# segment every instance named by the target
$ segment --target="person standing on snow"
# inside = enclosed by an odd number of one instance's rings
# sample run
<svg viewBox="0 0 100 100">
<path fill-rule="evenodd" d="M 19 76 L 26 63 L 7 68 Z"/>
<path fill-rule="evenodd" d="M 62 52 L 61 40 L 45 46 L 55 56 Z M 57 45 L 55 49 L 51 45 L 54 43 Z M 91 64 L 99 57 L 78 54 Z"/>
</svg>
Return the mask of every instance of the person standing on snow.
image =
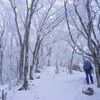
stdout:
<svg viewBox="0 0 100 100">
<path fill-rule="evenodd" d="M 90 78 L 92 85 L 93 83 L 93 78 L 91 72 L 93 69 L 89 60 L 86 60 L 84 63 L 83 67 L 84 71 L 85 71 L 87 84 L 89 84 L 89 80 Z"/>
</svg>

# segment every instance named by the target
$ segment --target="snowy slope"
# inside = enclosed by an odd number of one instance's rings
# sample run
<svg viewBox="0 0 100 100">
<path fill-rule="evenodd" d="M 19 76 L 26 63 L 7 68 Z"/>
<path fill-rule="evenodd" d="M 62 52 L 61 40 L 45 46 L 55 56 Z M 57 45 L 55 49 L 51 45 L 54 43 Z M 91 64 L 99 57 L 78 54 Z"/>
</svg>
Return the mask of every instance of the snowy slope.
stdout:
<svg viewBox="0 0 100 100">
<path fill-rule="evenodd" d="M 87 85 L 85 81 L 85 77 L 84 72 L 74 72 L 73 75 L 71 75 L 65 72 L 60 72 L 59 74 L 55 74 L 53 69 L 52 71 L 51 68 L 46 69 L 42 74 L 41 72 L 41 77 L 40 79 L 36 79 L 32 81 L 30 81 L 29 85 L 29 89 L 26 91 L 18 91 L 18 89 L 19 87 L 14 88 L 14 89 L 9 91 L 7 94 L 7 100 L 100 100 L 100 89 L 96 87 L 96 82 L 93 84 Z M 90 96 L 86 95 L 82 93 L 82 88 L 89 86 L 93 88 L 95 92 L 94 95 Z"/>
</svg>

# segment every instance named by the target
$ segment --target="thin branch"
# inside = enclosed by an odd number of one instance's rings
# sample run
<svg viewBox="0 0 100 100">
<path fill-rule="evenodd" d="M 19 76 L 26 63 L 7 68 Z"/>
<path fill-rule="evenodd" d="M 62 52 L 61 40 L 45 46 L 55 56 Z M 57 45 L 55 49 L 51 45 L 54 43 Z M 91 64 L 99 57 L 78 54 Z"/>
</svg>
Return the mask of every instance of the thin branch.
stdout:
<svg viewBox="0 0 100 100">
<path fill-rule="evenodd" d="M 85 25 L 79 13 L 78 12 L 77 7 L 74 2 L 74 5 L 75 11 L 81 23 L 81 27 L 82 26 L 84 31 L 86 34 L 87 36 L 88 33 Z"/>
<path fill-rule="evenodd" d="M 22 39 L 20 34 L 18 21 L 16 9 L 16 5 L 15 7 L 12 1 L 13 0 L 9 0 L 14 13 L 15 18 L 15 22 L 17 30 L 18 36 L 19 36 L 20 46 L 22 46 Z"/>
<path fill-rule="evenodd" d="M 44 17 L 41 23 L 42 23 L 41 26 L 43 26 L 44 25 L 46 20 L 49 13 L 56 1 L 57 0 L 54 0 L 54 3 L 53 0 L 50 6 L 46 12 L 45 14 L 44 12 Z"/>
<path fill-rule="evenodd" d="M 67 13 L 68 11 L 67 12 L 66 1 L 64 2 L 64 7 L 65 7 L 65 16 L 66 16 L 67 27 L 68 27 L 69 34 L 74 45 L 78 48 L 78 50 L 82 51 L 83 53 L 85 53 L 86 55 L 91 55 L 85 52 L 85 51 L 80 48 L 76 43 L 76 41 L 74 41 L 73 36 L 72 36 L 71 29 L 70 29 L 69 20 L 68 20 L 68 13 Z M 78 14 L 77 9 L 75 8 L 78 15 L 79 17 L 81 22 L 82 22 L 83 25 L 83 22 L 79 14 Z M 87 32 L 87 29 L 86 32 Z M 85 27 L 85 26 L 84 27 Z M 86 29 L 86 28 L 85 28 Z"/>
<path fill-rule="evenodd" d="M 71 14 L 70 14 L 73 21 L 75 25 L 79 32 L 83 35 L 86 40 L 87 38 L 84 33 L 85 32 L 82 32 L 80 28 L 78 26 Z"/>
</svg>

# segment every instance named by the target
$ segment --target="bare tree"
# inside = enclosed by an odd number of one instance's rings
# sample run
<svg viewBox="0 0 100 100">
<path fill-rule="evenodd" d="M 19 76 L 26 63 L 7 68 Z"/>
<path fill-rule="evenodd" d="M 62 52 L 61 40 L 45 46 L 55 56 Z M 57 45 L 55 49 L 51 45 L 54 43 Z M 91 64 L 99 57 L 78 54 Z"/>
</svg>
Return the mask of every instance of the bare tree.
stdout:
<svg viewBox="0 0 100 100">
<path fill-rule="evenodd" d="M 26 12 L 24 26 L 25 29 L 23 30 L 25 31 L 24 35 L 24 39 L 22 42 L 21 31 L 20 33 L 19 28 L 18 17 L 16 9 L 17 6 L 15 4 L 15 0 L 14 2 L 11 0 L 9 0 L 11 5 L 12 6 L 15 17 L 15 20 L 17 32 L 19 37 L 20 48 L 21 50 L 20 51 L 20 55 L 19 70 L 20 71 L 19 74 L 20 72 L 19 76 L 21 80 L 23 75 L 24 79 L 23 85 L 19 90 L 25 89 L 26 91 L 28 87 L 28 61 L 29 57 L 28 59 L 29 47 L 29 37 L 31 24 L 33 15 L 35 11 L 37 4 L 39 0 L 32 0 L 29 4 L 29 2 L 30 1 L 26 0 Z"/>
<path fill-rule="evenodd" d="M 99 10 L 97 11 L 95 11 L 93 7 L 92 2 L 91 0 L 87 0 L 85 1 L 85 5 L 81 5 L 84 6 L 85 9 L 84 10 L 86 14 L 85 13 L 85 18 L 82 16 L 81 15 L 82 12 L 79 12 L 78 5 L 79 7 L 79 3 L 78 3 L 80 0 L 76 2 L 76 0 L 74 0 L 73 5 L 75 12 L 81 26 L 82 30 L 81 31 L 79 27 L 81 27 L 77 25 L 75 19 L 72 18 L 73 21 L 75 26 L 80 34 L 82 34 L 82 35 L 85 41 L 86 39 L 88 47 L 90 51 L 91 52 L 87 52 L 82 49 L 81 48 L 75 41 L 72 34 L 69 21 L 68 16 L 68 14 L 67 1 L 64 2 L 65 6 L 64 5 L 65 9 L 65 12 L 67 24 L 69 32 L 71 39 L 74 44 L 79 50 L 80 51 L 82 51 L 82 53 L 92 60 L 95 66 L 96 73 L 97 83 L 97 87 L 100 87 L 100 42 L 97 37 L 100 36 L 99 32 L 97 36 L 97 33 L 100 29 L 99 28 L 100 27 L 98 27 L 100 23 L 99 24 L 100 20 L 96 20 L 99 18 L 97 17 L 99 14 Z M 97 29 L 94 28 L 98 28 L 98 29 L 98 31 L 97 30 Z M 95 4 L 97 3 L 98 5 L 97 1 Z M 97 23 L 96 25 L 94 24 Z"/>
<path fill-rule="evenodd" d="M 34 52 L 33 50 L 32 54 L 33 52 L 32 63 L 30 67 L 30 79 L 33 80 L 33 65 L 35 70 L 38 68 L 36 68 L 38 63 L 37 64 L 38 59 L 38 55 L 40 47 L 40 36 L 38 36 L 36 40 Z"/>
<path fill-rule="evenodd" d="M 38 65 L 37 61 L 40 61 L 38 60 L 40 55 L 42 55 L 40 53 L 40 49 L 42 46 L 41 45 L 44 39 L 45 37 L 46 39 L 47 34 L 48 36 L 50 32 L 51 33 L 53 29 L 59 25 L 64 19 L 65 17 L 62 15 L 58 16 L 58 17 L 53 19 L 50 23 L 50 20 L 48 24 L 46 24 L 48 21 L 48 19 L 51 19 L 49 18 L 55 14 L 57 13 L 55 12 L 51 14 L 50 13 L 50 12 L 52 9 L 56 1 L 57 0 L 52 0 L 50 3 L 50 5 L 46 11 L 44 12 L 43 16 L 40 17 L 42 18 L 39 24 L 39 29 L 37 29 L 37 37 L 35 45 L 35 49 L 33 51 L 33 56 L 32 60 L 33 58 L 32 63 L 30 67 L 30 79 L 33 79 L 32 74 L 34 69 L 34 73 L 36 69 L 37 69 Z"/>
<path fill-rule="evenodd" d="M 24 88 L 25 89 L 27 90 L 28 86 L 28 59 L 29 45 L 29 38 L 31 23 L 33 14 L 36 8 L 37 4 L 39 0 L 36 1 L 34 0 L 32 2 L 31 0 L 31 4 L 29 8 L 28 6 L 28 2 L 26 0 L 27 6 L 27 14 L 26 12 L 27 15 L 26 16 L 25 29 L 24 41 L 25 47 L 25 59 L 24 72 L 24 81 L 23 85 L 20 89 L 20 90 Z"/>
<path fill-rule="evenodd" d="M 19 71 L 18 75 L 19 73 L 19 79 L 21 80 L 23 76 L 23 70 L 24 56 L 24 44 L 22 40 L 21 33 L 19 29 L 18 15 L 16 10 L 17 6 L 16 5 L 14 0 L 14 2 L 11 0 L 9 0 L 12 8 L 13 10 L 14 15 L 15 19 L 15 23 L 17 32 L 19 38 L 20 50 L 20 59 L 18 67 L 18 73 Z"/>
</svg>

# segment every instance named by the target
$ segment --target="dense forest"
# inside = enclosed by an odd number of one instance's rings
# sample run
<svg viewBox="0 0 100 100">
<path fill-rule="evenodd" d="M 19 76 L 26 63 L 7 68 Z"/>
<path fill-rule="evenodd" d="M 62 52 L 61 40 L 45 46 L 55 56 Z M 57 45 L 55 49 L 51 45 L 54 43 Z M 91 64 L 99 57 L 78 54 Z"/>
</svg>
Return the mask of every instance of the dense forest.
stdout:
<svg viewBox="0 0 100 100">
<path fill-rule="evenodd" d="M 13 83 L 14 84 L 20 84 L 22 81 L 23 83 L 22 87 L 19 88 L 19 90 L 28 89 L 28 81 L 34 79 L 34 74 L 38 72 L 39 73 L 41 73 L 42 69 L 46 67 L 54 66 L 55 68 L 55 74 L 59 73 L 60 68 L 64 67 L 64 68 L 68 69 L 70 74 L 73 74 L 73 66 L 76 65 L 82 67 L 82 64 L 85 58 L 89 59 L 94 67 L 97 81 L 97 87 L 100 87 L 100 1 L 98 0 L 0 0 L 0 84 L 2 85 L 9 84 L 9 88 L 11 88 Z"/>
</svg>

